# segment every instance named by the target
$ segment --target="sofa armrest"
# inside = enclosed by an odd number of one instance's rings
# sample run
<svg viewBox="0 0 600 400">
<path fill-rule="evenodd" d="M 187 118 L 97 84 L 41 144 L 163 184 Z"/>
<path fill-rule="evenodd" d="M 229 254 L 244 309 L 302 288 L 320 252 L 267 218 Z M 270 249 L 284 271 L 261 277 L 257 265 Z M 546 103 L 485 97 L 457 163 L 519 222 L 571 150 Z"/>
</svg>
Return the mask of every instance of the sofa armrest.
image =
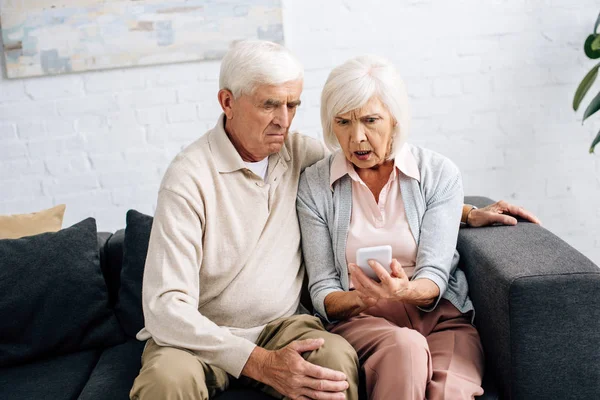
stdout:
<svg viewBox="0 0 600 400">
<path fill-rule="evenodd" d="M 482 340 L 487 360 L 505 397 L 511 399 L 567 399 L 600 398 L 600 269 L 587 258 L 559 238 L 542 227 L 531 223 L 520 222 L 515 227 L 503 226 L 461 229 L 457 245 L 461 258 L 461 267 L 467 276 L 471 296 L 476 312 L 476 324 Z"/>
</svg>

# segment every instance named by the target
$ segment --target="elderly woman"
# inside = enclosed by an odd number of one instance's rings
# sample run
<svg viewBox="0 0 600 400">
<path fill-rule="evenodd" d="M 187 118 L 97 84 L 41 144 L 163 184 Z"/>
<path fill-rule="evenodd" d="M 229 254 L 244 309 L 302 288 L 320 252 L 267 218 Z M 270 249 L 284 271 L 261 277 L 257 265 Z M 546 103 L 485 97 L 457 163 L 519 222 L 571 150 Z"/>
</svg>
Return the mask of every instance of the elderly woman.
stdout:
<svg viewBox="0 0 600 400">
<path fill-rule="evenodd" d="M 326 145 L 334 152 L 331 156 L 306 169 L 300 181 L 297 205 L 302 234 L 302 247 L 309 279 L 309 288 L 314 308 L 327 323 L 330 331 L 341 335 L 356 348 L 365 375 L 369 399 L 470 399 L 483 393 L 481 386 L 484 361 L 479 335 L 472 324 L 473 310 L 464 273 L 458 268 L 457 237 L 462 214 L 463 190 L 459 170 L 450 160 L 437 153 L 404 142 L 409 130 L 408 101 L 404 84 L 389 61 L 374 57 L 357 57 L 334 69 L 329 76 L 322 93 L 321 116 Z M 357 248 L 389 244 L 394 252 L 390 272 L 376 262 L 368 262 L 380 281 L 371 280 L 355 263 Z"/>
</svg>

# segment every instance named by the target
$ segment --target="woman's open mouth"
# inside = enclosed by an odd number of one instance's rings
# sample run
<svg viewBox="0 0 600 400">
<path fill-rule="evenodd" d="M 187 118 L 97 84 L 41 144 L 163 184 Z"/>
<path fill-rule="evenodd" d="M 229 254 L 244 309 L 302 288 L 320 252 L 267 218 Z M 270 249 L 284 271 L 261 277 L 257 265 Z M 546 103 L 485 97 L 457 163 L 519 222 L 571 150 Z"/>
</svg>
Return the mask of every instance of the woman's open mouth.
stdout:
<svg viewBox="0 0 600 400">
<path fill-rule="evenodd" d="M 356 157 L 357 158 L 362 161 L 365 161 L 369 159 L 371 152 L 372 151 L 355 151 L 354 153 Z"/>
</svg>

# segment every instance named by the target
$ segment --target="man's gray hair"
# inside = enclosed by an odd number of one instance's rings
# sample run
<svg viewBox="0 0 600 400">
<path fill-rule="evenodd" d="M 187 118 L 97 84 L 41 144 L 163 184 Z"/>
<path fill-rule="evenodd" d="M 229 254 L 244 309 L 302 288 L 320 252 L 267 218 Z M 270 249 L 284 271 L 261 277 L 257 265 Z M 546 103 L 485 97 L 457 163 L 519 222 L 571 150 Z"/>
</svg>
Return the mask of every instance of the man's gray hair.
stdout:
<svg viewBox="0 0 600 400">
<path fill-rule="evenodd" d="M 273 42 L 258 40 L 244 40 L 233 45 L 223 58 L 220 69 L 219 88 L 230 90 L 235 98 L 243 94 L 251 95 L 258 85 L 278 85 L 290 81 L 302 79 L 304 75 L 303 67 L 293 54 L 286 48 Z"/>
<path fill-rule="evenodd" d="M 383 58 L 376 56 L 367 55 L 354 58 L 333 69 L 329 75 L 322 92 L 321 99 L 321 120 L 325 145 L 333 152 L 341 147 L 333 131 L 333 122 L 335 117 L 363 106 L 373 97 L 377 97 L 386 107 L 396 122 L 392 151 L 389 158 L 393 158 L 405 142 L 409 131 L 410 115 L 408 97 L 404 82 L 391 62 Z"/>
</svg>

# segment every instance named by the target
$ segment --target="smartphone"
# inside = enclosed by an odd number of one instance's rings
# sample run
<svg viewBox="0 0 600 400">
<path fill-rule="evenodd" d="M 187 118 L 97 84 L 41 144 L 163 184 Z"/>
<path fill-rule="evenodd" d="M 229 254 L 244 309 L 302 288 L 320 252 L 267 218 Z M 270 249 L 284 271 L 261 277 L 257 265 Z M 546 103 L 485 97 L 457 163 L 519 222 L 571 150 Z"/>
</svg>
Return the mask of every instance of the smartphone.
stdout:
<svg viewBox="0 0 600 400">
<path fill-rule="evenodd" d="M 366 275 L 375 280 L 379 281 L 379 279 L 368 263 L 369 260 L 375 260 L 380 264 L 391 274 L 390 266 L 392 261 L 392 249 L 390 245 L 360 248 L 356 251 L 356 263 Z"/>
</svg>

